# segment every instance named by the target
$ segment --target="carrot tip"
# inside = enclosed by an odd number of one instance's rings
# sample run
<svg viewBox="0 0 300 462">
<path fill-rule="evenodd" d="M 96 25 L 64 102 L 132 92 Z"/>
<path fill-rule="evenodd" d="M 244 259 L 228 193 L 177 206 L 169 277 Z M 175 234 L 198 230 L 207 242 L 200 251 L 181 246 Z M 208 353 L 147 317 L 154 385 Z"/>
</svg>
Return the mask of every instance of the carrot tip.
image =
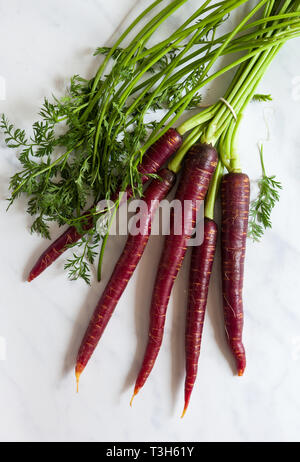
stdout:
<svg viewBox="0 0 300 462">
<path fill-rule="evenodd" d="M 187 407 L 187 404 L 184 408 L 183 413 L 182 411 L 181 419 L 183 419 L 186 413 L 188 405 Z"/>
<path fill-rule="evenodd" d="M 35 278 L 30 274 L 27 279 L 27 282 L 30 282 Z"/>
<path fill-rule="evenodd" d="M 76 380 L 76 384 L 77 394 L 79 391 L 79 380 L 84 368 L 79 364 L 79 365 L 77 364 L 75 371 Z"/>
<path fill-rule="evenodd" d="M 81 373 L 77 372 L 76 373 L 76 392 L 79 393 L 79 381 Z"/>
<path fill-rule="evenodd" d="M 130 401 L 130 407 L 132 407 L 133 401 L 135 397 L 138 393 L 139 392 L 139 388 L 136 388 L 134 391 L 134 392 Z"/>
<path fill-rule="evenodd" d="M 241 376 L 239 377 L 243 376 L 244 372 L 244 369 L 239 369 L 238 372 L 238 376 Z"/>
</svg>

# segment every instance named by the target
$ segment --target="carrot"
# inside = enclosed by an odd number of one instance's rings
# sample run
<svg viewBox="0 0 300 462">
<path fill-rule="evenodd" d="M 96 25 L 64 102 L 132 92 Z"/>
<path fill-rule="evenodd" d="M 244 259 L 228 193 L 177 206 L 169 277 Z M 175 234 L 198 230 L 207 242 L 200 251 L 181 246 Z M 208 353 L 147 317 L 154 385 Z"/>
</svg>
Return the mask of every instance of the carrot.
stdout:
<svg viewBox="0 0 300 462">
<path fill-rule="evenodd" d="M 211 145 L 203 144 L 197 144 L 190 149 L 185 160 L 182 177 L 177 190 L 175 199 L 179 200 L 183 206 L 182 216 L 184 225 L 180 235 L 175 234 L 174 212 L 171 215 L 170 235 L 166 236 L 163 250 L 157 272 L 152 298 L 150 313 L 149 337 L 143 361 L 136 383 L 132 399 L 133 399 L 145 383 L 153 367 L 161 346 L 163 335 L 167 308 L 172 288 L 184 258 L 189 240 L 195 224 L 197 209 L 200 201 L 204 200 L 211 178 L 217 163 L 217 152 Z"/>
<path fill-rule="evenodd" d="M 131 235 L 130 233 L 123 251 L 114 269 L 111 277 L 98 303 L 83 339 L 78 353 L 75 374 L 76 372 L 77 385 L 81 374 L 85 368 L 97 345 L 111 316 L 135 269 L 143 254 L 151 232 L 151 223 L 156 210 L 160 202 L 168 193 L 172 187 L 175 181 L 175 174 L 167 169 L 162 169 L 159 173 L 161 179 L 156 179 L 151 182 L 146 191 L 143 199 L 146 203 L 148 208 L 148 215 L 140 222 L 141 232 L 137 235 Z"/>
<path fill-rule="evenodd" d="M 243 302 L 242 297 L 246 243 L 248 226 L 250 186 L 249 177 L 245 174 L 241 173 L 229 173 L 223 177 L 221 185 L 222 219 L 221 242 L 222 240 L 222 273 L 223 295 L 223 304 L 225 320 L 225 328 L 228 341 L 233 354 L 235 358 L 239 377 L 243 375 L 246 365 L 246 361 L 245 350 L 242 342 L 243 322 L 244 317 L 243 312 Z"/>
<path fill-rule="evenodd" d="M 171 155 L 175 153 L 182 143 L 182 136 L 174 129 L 170 128 L 162 137 L 147 150 L 138 169 L 142 175 L 141 180 L 143 184 L 149 179 L 147 175 L 156 173 L 161 168 Z M 83 235 L 78 232 L 75 226 L 71 226 L 47 248 L 37 261 L 31 271 L 28 277 L 28 282 L 30 282 L 38 276 L 58 258 L 61 254 L 67 250 L 69 246 L 77 242 Z M 94 226 L 94 217 L 88 216 L 82 230 L 86 231 L 86 232 Z M 133 192 L 130 186 L 126 189 L 127 197 L 128 198 L 132 197 Z M 120 190 L 118 190 L 113 197 L 113 201 L 118 198 Z M 89 212 L 89 210 L 86 214 L 87 216 Z"/>
<path fill-rule="evenodd" d="M 47 269 L 61 254 L 67 250 L 69 245 L 71 245 L 77 241 L 82 238 L 82 234 L 78 232 L 75 226 L 71 226 L 48 247 L 42 254 L 39 258 L 30 272 L 27 281 L 30 282 L 40 275 L 43 271 Z M 86 221 L 84 228 L 87 232 L 93 225 L 93 219 L 89 216 Z"/>
<path fill-rule="evenodd" d="M 138 168 L 139 172 L 143 174 L 142 178 L 142 182 L 145 183 L 148 179 L 147 175 L 152 174 L 157 172 L 174 153 L 178 150 L 182 143 L 182 137 L 176 129 L 170 128 L 162 137 L 147 150 L 143 157 L 142 162 Z"/>
<path fill-rule="evenodd" d="M 204 320 L 207 302 L 209 284 L 217 243 L 218 227 L 214 220 L 205 217 L 204 224 L 204 239 L 202 245 L 193 247 L 190 270 L 188 303 L 186 325 L 185 343 L 186 355 L 186 369 L 185 392 L 185 405 L 182 417 L 185 415 L 190 399 L 195 382 L 197 374 Z"/>
</svg>

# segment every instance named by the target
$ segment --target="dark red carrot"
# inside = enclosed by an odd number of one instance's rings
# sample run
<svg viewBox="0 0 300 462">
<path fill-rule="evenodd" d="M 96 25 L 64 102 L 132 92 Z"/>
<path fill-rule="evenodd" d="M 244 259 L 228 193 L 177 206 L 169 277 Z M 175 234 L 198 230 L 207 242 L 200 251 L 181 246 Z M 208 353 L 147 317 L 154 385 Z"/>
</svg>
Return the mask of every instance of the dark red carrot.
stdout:
<svg viewBox="0 0 300 462">
<path fill-rule="evenodd" d="M 187 312 L 185 340 L 186 358 L 185 402 L 185 404 L 182 416 L 183 417 L 187 409 L 195 382 L 197 374 L 204 320 L 207 302 L 209 284 L 217 243 L 218 227 L 214 220 L 205 217 L 204 224 L 204 236 L 203 243 L 199 246 L 193 247 L 190 270 L 188 302 Z"/>
<path fill-rule="evenodd" d="M 244 319 L 242 293 L 243 289 L 244 265 L 248 224 L 250 192 L 250 183 L 249 178 L 246 174 L 240 173 L 229 173 L 223 177 L 221 185 L 222 217 L 222 231 L 221 235 L 222 245 L 222 272 L 223 294 L 223 304 L 225 320 L 225 328 L 228 341 L 236 361 L 239 376 L 243 375 L 246 365 L 246 360 L 245 351 L 242 340 L 243 324 Z"/>
<path fill-rule="evenodd" d="M 147 175 L 152 174 L 157 172 L 174 153 L 178 150 L 182 143 L 182 136 L 178 133 L 176 129 L 170 128 L 162 137 L 147 150 L 143 157 L 142 162 L 138 168 L 139 172 L 143 174 L 142 178 L 142 182 L 145 183 L 148 179 Z"/>
<path fill-rule="evenodd" d="M 148 187 L 143 198 L 148 208 L 147 216 L 142 219 L 139 223 L 140 233 L 136 235 L 129 234 L 129 236 L 121 256 L 116 265 L 109 281 L 97 305 L 82 342 L 78 353 L 76 367 L 76 372 L 77 384 L 81 374 L 86 366 L 98 343 L 109 320 L 137 265 L 143 254 L 151 232 L 151 222 L 159 203 L 169 192 L 175 181 L 175 174 L 167 169 L 162 169 L 159 173 L 160 179 L 153 180 Z"/>
<path fill-rule="evenodd" d="M 182 143 L 182 138 L 176 129 L 171 128 L 155 143 L 147 150 L 138 169 L 142 175 L 141 180 L 143 184 L 149 179 L 147 175 L 156 173 L 174 153 L 178 150 Z M 31 271 L 28 278 L 28 282 L 30 282 L 38 276 L 60 256 L 64 252 L 68 249 L 68 246 L 77 242 L 83 235 L 79 233 L 75 227 L 71 226 L 57 239 L 49 246 L 37 261 Z M 92 217 L 88 217 L 83 228 L 86 232 L 93 227 L 94 221 Z M 126 191 L 128 199 L 132 196 L 132 190 L 129 186 Z M 120 191 L 118 190 L 114 195 L 113 200 L 117 199 Z"/>
<path fill-rule="evenodd" d="M 70 245 L 77 242 L 83 236 L 77 230 L 75 226 L 71 226 L 48 247 L 42 254 L 37 261 L 34 266 L 31 270 L 27 280 L 30 282 L 36 278 L 54 262 L 68 247 Z M 93 224 L 93 219 L 87 216 L 86 223 L 83 228 L 87 231 L 91 228 Z"/>
<path fill-rule="evenodd" d="M 175 199 L 179 200 L 183 206 L 182 221 L 184 224 L 180 235 L 175 234 L 174 212 L 171 215 L 170 235 L 166 236 L 163 250 L 157 272 L 152 298 L 150 313 L 150 322 L 148 343 L 141 368 L 136 382 L 133 397 L 138 393 L 146 381 L 153 367 L 161 346 L 163 335 L 167 308 L 171 292 L 173 285 L 183 261 L 191 234 L 195 226 L 196 215 L 199 205 L 199 201 L 204 200 L 211 178 L 217 164 L 217 151 L 210 145 L 198 144 L 193 146 L 187 155 L 184 165 L 183 172 L 176 194 Z"/>
</svg>

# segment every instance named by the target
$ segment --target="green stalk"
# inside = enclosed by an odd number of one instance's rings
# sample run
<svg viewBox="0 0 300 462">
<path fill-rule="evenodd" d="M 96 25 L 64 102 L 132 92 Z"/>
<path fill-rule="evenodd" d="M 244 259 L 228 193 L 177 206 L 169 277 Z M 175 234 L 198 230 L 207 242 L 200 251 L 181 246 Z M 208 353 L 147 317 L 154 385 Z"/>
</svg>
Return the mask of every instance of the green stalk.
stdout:
<svg viewBox="0 0 300 462">
<path fill-rule="evenodd" d="M 181 102 L 176 104 L 161 121 L 147 142 L 140 151 L 140 155 L 135 165 L 140 161 L 140 156 L 162 135 L 158 133 L 164 124 L 165 126 L 163 132 L 167 131 L 178 119 L 184 111 L 188 103 L 192 98 L 194 94 L 200 90 L 203 86 L 226 72 L 256 56 L 261 54 L 262 51 L 268 50 L 275 45 L 283 43 L 290 37 L 276 39 L 268 44 L 260 47 L 260 48 L 249 53 L 243 57 L 230 64 L 206 79 L 194 89 L 185 96 Z M 182 134 L 192 129 L 200 123 L 210 118 L 212 114 L 211 109 L 198 115 L 181 125 L 177 130 Z M 178 172 L 182 158 L 178 157 L 183 155 L 181 151 L 172 159 L 171 168 Z M 177 113 L 170 122 L 166 124 L 171 115 L 173 115 L 175 111 L 179 111 Z M 244 21 L 248 21 L 253 14 L 253 10 Z M 221 54 L 220 50 L 217 51 L 218 56 Z M 235 33 L 239 32 L 240 28 L 239 26 L 238 28 Z M 260 8 L 263 2 L 260 2 Z M 256 7 L 255 12 L 257 11 L 258 7 Z M 233 32 L 230 36 L 234 36 Z M 224 50 L 224 45 L 222 47 Z"/>
<path fill-rule="evenodd" d="M 222 114 L 227 108 L 221 110 L 212 119 L 208 127 L 207 133 L 211 135 L 207 137 L 202 137 L 202 142 L 212 142 L 214 145 L 219 138 L 220 140 L 219 148 L 221 155 L 221 159 L 218 164 L 215 174 L 208 193 L 205 210 L 205 216 L 209 218 L 213 219 L 214 215 L 214 206 L 220 180 L 222 175 L 223 165 L 225 165 L 229 171 L 237 172 L 241 172 L 240 161 L 237 148 L 237 134 L 242 118 L 243 111 L 253 97 L 256 89 L 261 79 L 272 61 L 289 36 L 284 38 L 277 40 L 278 44 L 263 52 L 256 56 L 247 64 L 247 61 L 237 73 L 240 79 L 233 79 L 236 83 L 229 93 L 228 101 L 232 104 L 233 108 L 238 112 L 238 117 L 237 121 L 232 120 L 233 115 L 226 112 L 226 117 Z M 274 27 L 264 27 L 269 31 L 263 30 L 268 35 L 278 28 L 283 29 L 277 24 L 273 24 Z M 172 161 L 175 166 L 177 161 L 179 166 L 183 156 L 179 154 L 179 156 Z M 272 4 L 266 6 L 265 15 L 271 12 L 274 5 Z M 283 5 L 283 10 L 287 8 L 289 1 Z M 203 123 L 199 127 L 199 130 L 203 129 Z M 227 157 L 231 159 L 228 165 Z M 228 119 L 232 119 L 231 120 L 228 127 Z M 193 123 L 197 120 L 193 117 Z M 199 115 L 198 121 L 201 123 Z M 215 131 L 215 136 L 211 136 Z"/>
<path fill-rule="evenodd" d="M 224 132 L 221 136 L 218 145 L 218 149 L 220 157 L 220 160 L 225 168 L 229 171 L 230 169 L 230 163 L 228 159 L 230 158 L 230 155 L 227 154 L 230 153 L 230 146 L 229 148 L 225 140 L 227 132 Z"/>
<path fill-rule="evenodd" d="M 129 34 L 142 19 L 146 16 L 159 4 L 165 0 L 156 0 L 137 17 L 124 32 L 120 37 L 115 43 L 99 68 L 94 80 L 91 92 L 92 93 L 95 91 L 107 65 L 114 53 Z"/>
<path fill-rule="evenodd" d="M 139 47 L 144 45 L 163 22 L 169 17 L 188 0 L 173 0 L 170 5 L 166 7 L 150 21 L 143 28 L 137 35 L 130 45 L 126 48 L 127 52 L 126 56 L 120 63 L 124 67 L 128 66 L 130 60 Z M 93 99 L 91 100 L 89 105 L 84 115 L 84 120 L 86 120 L 87 116 L 91 111 L 95 105 L 98 101 L 104 89 L 100 88 Z M 109 90 L 108 97 L 111 96 L 112 89 L 115 87 L 109 78 L 106 84 Z M 105 103 L 104 108 L 100 116 L 100 120 L 103 121 L 103 112 L 107 107 L 107 103 Z M 143 17 L 147 14 L 142 13 Z"/>
<path fill-rule="evenodd" d="M 183 159 L 191 146 L 195 143 L 195 136 L 198 134 L 197 140 L 203 131 L 203 126 L 207 120 L 211 120 L 214 114 L 214 108 L 209 108 L 201 113 L 202 117 L 200 118 L 198 115 L 197 120 L 198 122 L 186 139 L 185 143 L 181 147 L 176 154 L 171 160 L 168 165 L 168 168 L 175 173 L 176 173 L 180 170 Z"/>
<path fill-rule="evenodd" d="M 224 138 L 220 143 L 219 150 L 221 154 L 221 160 L 218 165 L 225 165 L 229 172 L 241 172 L 240 160 L 237 147 L 237 136 L 242 117 L 243 111 L 253 97 L 257 86 L 260 80 L 257 80 L 248 93 L 247 97 L 243 101 L 238 118 L 236 122 L 232 121 L 228 130 Z M 220 181 L 220 169 L 217 168 L 216 173 L 216 178 L 214 178 L 208 193 L 205 211 L 205 216 L 212 219 L 214 215 L 214 207 L 218 189 L 218 184 Z M 227 161 L 223 158 L 228 156 L 230 159 L 230 164 L 228 165 Z M 273 51 L 273 59 L 279 50 L 279 49 Z M 265 71 L 268 66 L 266 64 Z"/>
<path fill-rule="evenodd" d="M 223 15 L 217 17 L 220 19 L 225 15 L 234 9 L 242 3 L 245 3 L 245 0 L 241 1 L 233 0 L 229 2 L 225 9 L 223 4 L 228 2 L 221 2 L 218 4 L 211 5 L 211 6 L 206 8 L 206 4 L 211 2 L 206 1 L 204 5 L 199 8 L 192 17 L 187 20 L 182 27 L 186 27 L 186 26 L 200 15 L 205 13 L 211 9 L 216 9 L 216 11 L 219 6 L 222 12 L 223 9 Z M 144 56 L 150 55 L 169 45 L 170 42 L 169 37 L 163 41 L 150 48 L 143 54 L 140 55 L 142 60 Z M 184 30 L 184 35 L 187 36 L 193 33 L 199 26 L 195 24 Z M 180 32 L 179 28 L 174 34 L 173 40 L 177 39 Z M 212 15 L 211 13 L 208 17 Z"/>
<path fill-rule="evenodd" d="M 242 120 L 242 113 L 240 113 L 236 122 L 232 127 L 232 129 L 230 133 L 230 137 L 228 140 L 228 149 L 230 149 L 230 171 L 235 173 L 242 172 L 240 160 L 240 157 L 236 148 L 236 144 L 235 144 L 234 140 L 237 139 L 237 135 L 240 124 Z"/>
<path fill-rule="evenodd" d="M 247 95 L 247 87 L 251 84 L 251 80 L 255 79 L 260 79 L 259 75 L 257 77 L 257 73 L 262 75 L 265 71 L 270 62 L 267 58 L 270 52 L 272 61 L 272 51 L 266 51 L 261 57 L 257 56 L 252 59 L 249 64 L 246 68 L 244 72 L 242 80 L 243 86 L 243 92 Z M 222 130 L 221 126 L 222 127 L 226 119 L 230 116 L 224 107 L 223 107 L 214 121 L 216 125 L 220 126 L 220 130 Z M 238 95 L 237 98 L 240 99 L 241 95 L 239 89 L 242 87 L 238 85 L 230 95 L 225 97 L 230 104 L 235 105 L 236 101 L 235 96 Z M 272 27 L 267 28 L 268 30 L 266 36 L 270 37 L 271 33 L 279 26 L 277 17 Z M 284 14 L 290 2 L 286 1 L 281 10 Z M 253 67 L 250 75 L 248 75 L 250 67 Z M 246 77 L 247 77 L 247 83 L 244 83 Z M 265 12 L 270 11 L 267 7 Z M 218 138 L 219 134 L 216 134 L 217 139 Z M 266 32 L 266 27 L 263 31 Z M 268 63 L 266 66 L 266 59 Z M 259 71 L 263 69 L 260 73 Z M 260 36 L 261 34 L 257 35 Z"/>
<path fill-rule="evenodd" d="M 166 81 L 174 69 L 180 63 L 181 59 L 201 36 L 205 35 L 206 29 L 200 28 L 194 35 L 188 43 L 171 63 L 164 72 L 165 76 L 161 82 L 152 92 L 152 93 L 144 107 L 142 112 L 139 116 L 140 123 L 142 123 L 145 115 L 156 97 L 158 96 L 165 86 Z M 126 120 L 149 91 L 152 84 L 150 86 L 145 88 L 145 89 L 135 100 L 127 110 L 125 114 Z M 110 139 L 111 132 L 115 125 L 117 114 L 110 122 L 110 127 L 107 138 Z M 103 156 L 105 161 L 108 157 L 111 151 L 111 149 L 107 152 L 108 144 L 108 140 L 106 140 Z M 116 138 L 120 132 L 122 128 L 121 125 L 117 131 L 113 134 Z M 122 104 L 121 100 L 118 104 Z M 130 93 L 131 95 L 131 89 L 129 89 Z"/>
<path fill-rule="evenodd" d="M 167 81 L 165 83 L 165 87 L 174 85 L 184 76 L 189 72 L 192 72 L 195 68 L 200 66 L 210 60 L 214 52 L 212 52 L 197 60 L 193 61 L 192 63 L 180 70 L 175 74 Z M 223 51 L 222 56 L 228 54 L 240 52 L 248 49 L 252 39 L 255 39 L 257 32 L 252 33 L 234 40 L 232 42 L 228 47 L 228 48 Z M 163 74 L 163 72 L 150 78 L 146 81 L 135 87 L 134 92 L 137 92 L 149 83 L 153 85 L 160 79 Z M 191 60 L 200 53 L 197 51 L 192 53 L 182 60 L 178 65 L 178 67 L 182 65 Z M 266 39 L 264 40 L 254 42 L 258 46 L 255 48 L 268 44 L 272 45 L 273 39 Z M 299 23 L 299 18 L 298 20 L 288 21 L 284 22 L 284 26 L 291 25 Z M 209 45 L 202 47 L 202 52 L 211 47 Z M 282 26 L 277 25 L 276 28 L 280 28 Z M 219 40 L 214 41 L 217 43 Z M 271 29 L 271 27 L 267 29 Z"/>
<path fill-rule="evenodd" d="M 197 116 L 192 119 L 181 126 L 180 128 L 183 131 L 193 128 L 197 122 Z M 254 56 L 253 60 L 247 65 L 248 69 L 247 68 L 244 74 L 244 77 L 241 77 L 244 82 L 245 78 L 246 76 L 247 78 L 248 71 L 259 58 L 259 54 L 258 56 Z M 274 44 L 283 42 L 291 37 L 291 36 L 287 35 L 285 39 L 284 37 L 274 40 L 273 46 L 275 45 Z M 222 117 L 221 116 L 225 111 L 227 115 L 226 107 L 223 106 L 225 105 L 218 105 L 222 108 L 220 112 L 218 117 Z M 269 26 L 268 31 L 273 31 L 275 27 L 276 29 L 280 26 L 276 24 L 275 23 L 274 27 L 270 27 Z M 235 87 L 233 95 L 232 93 L 232 98 L 238 91 L 238 87 Z M 264 47 L 266 46 L 259 48 L 259 51 L 263 51 L 263 49 L 268 49 L 269 47 L 270 46 Z M 230 104 L 231 102 L 231 98 L 226 96 L 225 98 Z M 278 22 L 278 17 L 274 16 L 273 18 L 277 20 Z M 262 22 L 261 21 L 257 21 L 257 23 L 261 24 Z M 296 13 L 294 14 L 298 14 L 298 19 L 300 14 Z M 264 22 L 266 22 L 266 19 L 264 19 Z M 257 32 L 253 33 L 257 35 Z M 288 24 L 285 25 L 288 26 Z"/>
<path fill-rule="evenodd" d="M 137 36 L 134 43 L 138 43 L 139 39 L 143 36 L 143 43 L 144 45 L 158 27 L 164 21 L 174 12 L 188 0 L 173 1 L 170 6 L 165 8 L 163 16 L 157 15 L 158 21 L 151 20 L 146 29 L 146 31 L 144 30 Z M 132 89 L 136 84 L 151 67 L 178 43 L 183 39 L 181 38 L 176 42 L 171 44 L 168 48 L 163 50 L 151 59 L 131 82 L 129 86 L 119 99 L 118 102 L 118 106 L 122 107 L 129 96 Z M 95 165 L 102 123 L 107 112 L 110 104 L 109 98 L 112 94 L 114 88 L 111 84 L 109 92 L 100 113 L 95 136 L 93 160 L 93 169 L 96 170 Z M 135 45 L 123 63 L 124 66 L 128 66 L 128 60 L 137 49 L 139 46 Z M 100 89 L 95 98 L 97 99 L 98 95 L 101 90 Z M 92 183 L 95 181 L 96 177 L 93 178 Z M 172 36 L 168 39 L 172 41 Z"/>
<path fill-rule="evenodd" d="M 198 30 L 186 46 L 176 58 L 172 62 L 165 72 L 165 79 L 169 76 L 177 65 L 183 55 L 192 47 L 199 36 L 203 32 L 200 30 Z M 144 119 L 144 115 L 148 110 L 156 96 L 160 93 L 164 84 L 164 79 L 152 93 L 147 102 L 142 112 L 139 116 L 141 123 Z M 117 114 L 112 117 L 104 151 L 103 156 L 105 162 L 109 155 L 109 150 L 107 153 L 108 141 L 110 138 L 111 132 L 114 127 L 115 129 L 115 122 L 117 118 Z M 150 89 L 147 87 L 131 105 L 128 109 L 125 114 L 125 118 L 127 119 L 129 115 L 135 108 L 143 98 Z M 122 97 L 119 101 L 118 105 L 123 106 L 129 95 L 131 94 L 132 88 L 141 77 L 138 75 L 135 80 L 131 83 L 130 88 L 128 88 L 126 93 L 122 95 Z M 117 137 L 118 133 L 121 131 L 122 127 L 119 127 L 114 136 Z M 142 75 L 147 71 L 147 67 L 143 69 Z M 162 57 L 168 49 L 161 53 Z M 148 66 L 152 67 L 151 61 Z"/>
<path fill-rule="evenodd" d="M 211 22 L 213 21 L 212 25 L 215 24 L 227 13 L 234 7 L 243 3 L 246 0 L 240 0 L 237 2 L 230 2 L 225 10 L 222 8 L 220 12 L 215 12 L 203 20 L 200 25 L 196 25 L 198 29 L 198 32 L 181 53 L 168 68 L 167 73 L 165 70 L 165 79 L 173 71 L 180 59 L 192 45 L 199 35 L 202 36 L 205 32 L 205 28 L 201 34 L 199 34 L 199 27 L 211 26 Z M 171 44 L 168 48 L 162 51 L 151 60 L 144 64 L 144 68 L 132 81 L 124 93 L 120 97 L 119 91 L 112 101 L 116 100 L 119 108 L 123 106 L 126 100 L 127 100 L 136 84 L 142 77 L 148 69 L 152 67 L 158 60 L 179 43 L 176 41 Z M 106 105 L 103 109 L 98 122 L 94 146 L 94 154 L 93 158 L 94 166 L 95 168 L 96 154 L 100 137 L 102 123 L 104 118 L 104 114 L 108 112 L 108 101 Z M 153 92 L 151 97 L 143 112 L 139 117 L 142 121 L 143 116 L 160 90 L 161 90 L 165 82 L 161 82 L 158 88 Z M 128 113 L 132 112 L 140 100 L 150 89 L 148 86 L 144 91 L 130 107 L 125 115 L 125 119 L 128 117 Z M 107 139 L 105 145 L 101 151 L 104 164 L 107 158 L 108 159 L 111 149 L 109 150 Z M 114 127 L 117 115 L 115 111 L 115 116 L 112 117 L 109 122 L 109 132 L 107 138 L 110 139 L 112 127 Z M 209 2 L 208 1 L 192 16 L 192 20 L 202 12 Z M 115 133 L 115 137 L 122 128 L 120 125 L 120 129 Z M 176 32 L 173 37 L 169 38 L 169 43 L 176 34 Z M 178 41 L 182 39 L 181 35 Z M 183 26 L 178 29 L 181 30 Z M 188 21 L 183 25 L 185 26 Z"/>
<path fill-rule="evenodd" d="M 223 173 L 224 168 L 221 162 L 222 161 L 219 161 L 216 168 L 213 178 L 210 184 L 209 188 L 205 205 L 204 216 L 209 219 L 214 220 L 214 213 L 215 203 Z"/>
<path fill-rule="evenodd" d="M 92 87 L 91 94 L 95 93 L 97 87 L 105 69 L 109 61 L 113 55 L 120 45 L 124 40 L 141 20 L 149 14 L 157 5 L 164 0 L 157 0 L 153 3 L 140 14 L 125 31 L 117 41 L 112 48 L 104 60 L 97 73 Z M 173 1 L 171 5 L 169 5 L 165 8 L 153 18 L 150 22 L 146 24 L 127 48 L 128 52 L 137 41 L 139 44 L 139 39 L 148 33 L 151 28 L 156 22 L 160 18 L 166 18 L 170 16 L 169 11 L 172 6 L 177 1 Z M 99 89 L 94 98 L 90 100 L 89 104 L 86 110 L 82 116 L 82 121 L 86 121 L 88 116 L 94 107 L 99 98 L 103 90 Z"/>
<path fill-rule="evenodd" d="M 200 25 L 196 24 L 188 28 L 186 28 L 189 24 L 203 14 L 211 9 L 215 9 L 216 7 L 214 4 L 209 7 L 205 8 L 213 0 L 206 0 L 204 4 L 196 10 L 196 12 L 183 23 L 172 35 L 172 40 L 176 41 L 181 38 L 183 39 L 194 32 Z M 139 60 L 143 60 L 147 57 L 150 58 L 162 49 L 167 47 L 170 43 L 170 37 L 162 41 L 140 54 Z"/>
<path fill-rule="evenodd" d="M 176 154 L 176 160 L 175 162 L 175 158 L 169 162 L 168 166 L 169 170 L 173 171 L 174 173 L 178 173 L 180 170 L 182 161 L 189 150 L 200 138 L 202 134 L 203 130 L 201 126 L 196 126 L 192 131 L 186 139 Z"/>
<path fill-rule="evenodd" d="M 162 135 L 158 133 L 164 125 L 164 130 L 160 133 L 166 132 L 169 128 L 175 124 L 184 111 L 194 95 L 196 93 L 204 86 L 229 71 L 246 61 L 257 54 L 262 50 L 268 49 L 272 45 L 266 45 L 260 50 L 256 50 L 240 58 L 234 62 L 226 66 L 219 71 L 216 72 L 206 79 L 185 96 L 181 102 L 176 104 L 166 115 L 161 121 L 158 125 L 153 135 L 144 146 L 141 151 L 145 152 L 151 144 L 152 144 Z M 181 125 L 177 130 L 182 134 L 194 128 L 197 124 L 195 116 L 194 123 L 187 125 L 187 123 Z M 177 114 L 173 117 L 171 121 L 166 124 L 167 120 L 178 110 Z M 200 121 L 202 119 L 198 116 Z"/>
<path fill-rule="evenodd" d="M 237 147 L 237 136 L 242 117 L 243 112 L 253 97 L 254 94 L 258 85 L 266 70 L 276 55 L 279 51 L 282 45 L 281 45 L 272 52 L 264 67 L 260 72 L 258 77 L 254 81 L 249 89 L 248 94 L 243 97 L 240 103 L 239 108 L 239 113 L 240 111 L 239 117 L 234 129 L 231 139 L 229 140 L 231 157 L 230 158 L 230 171 L 236 172 L 237 171 L 241 171 L 239 157 Z"/>
</svg>

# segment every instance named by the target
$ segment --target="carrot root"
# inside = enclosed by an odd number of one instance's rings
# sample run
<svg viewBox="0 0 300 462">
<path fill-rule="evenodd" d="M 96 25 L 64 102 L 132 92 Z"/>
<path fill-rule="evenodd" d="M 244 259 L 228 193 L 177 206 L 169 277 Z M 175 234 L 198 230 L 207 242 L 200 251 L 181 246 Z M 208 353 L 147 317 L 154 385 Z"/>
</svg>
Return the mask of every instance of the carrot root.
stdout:
<svg viewBox="0 0 300 462">
<path fill-rule="evenodd" d="M 238 372 L 238 376 L 240 377 L 244 375 L 244 370 L 246 369 L 242 368 L 244 369 L 239 369 Z"/>
<path fill-rule="evenodd" d="M 246 174 L 233 172 L 223 176 L 221 187 L 222 215 L 222 233 L 221 237 L 222 245 L 222 272 L 223 304 L 226 333 L 229 345 L 236 362 L 236 366 L 238 375 L 242 376 L 246 367 L 246 357 L 245 350 L 242 339 L 244 318 L 242 293 L 243 289 L 244 267 L 248 226 L 250 194 L 250 180 Z"/>
<path fill-rule="evenodd" d="M 135 397 L 138 393 L 140 389 L 139 388 L 135 388 L 135 389 L 130 401 L 130 407 L 132 407 L 133 401 Z"/>
<path fill-rule="evenodd" d="M 153 179 L 146 190 L 143 199 L 148 207 L 143 218 L 139 218 L 140 222 L 140 232 L 137 234 L 129 234 L 128 238 L 122 253 L 114 269 L 110 279 L 100 298 L 80 346 L 77 357 L 76 372 L 82 373 L 100 340 L 105 329 L 120 299 L 142 256 L 151 233 L 151 227 L 152 221 L 160 201 L 164 199 L 174 185 L 176 177 L 174 173 L 167 169 L 161 169 L 159 172 L 159 178 Z"/>
<path fill-rule="evenodd" d="M 182 176 L 175 196 L 175 200 L 179 200 L 182 204 L 189 204 L 189 209 L 182 210 L 182 219 L 181 221 L 184 225 L 180 233 L 175 233 L 175 218 L 174 213 L 171 214 L 170 223 L 170 233 L 165 238 L 164 246 L 157 272 L 152 297 L 150 309 L 150 319 L 148 335 L 148 341 L 144 356 L 136 382 L 136 388 L 142 388 L 151 373 L 162 344 L 167 309 L 171 292 L 185 255 L 189 239 L 196 224 L 196 216 L 200 201 L 205 198 L 210 182 L 212 176 L 216 167 L 218 158 L 216 150 L 210 145 L 198 143 L 191 148 L 186 157 Z"/>
<path fill-rule="evenodd" d="M 78 394 L 79 392 L 79 383 L 80 377 L 82 373 L 84 368 L 79 364 L 78 365 L 77 363 L 75 372 L 76 382 L 76 390 Z"/>
<path fill-rule="evenodd" d="M 204 221 L 204 237 L 201 245 L 193 247 L 190 269 L 188 301 L 186 317 L 185 347 L 186 355 L 185 404 L 185 412 L 189 404 L 190 400 L 197 376 L 201 346 L 203 329 L 205 317 L 210 279 L 216 250 L 218 231 L 218 226 L 213 220 L 206 217 Z"/>
<path fill-rule="evenodd" d="M 183 419 L 186 413 L 188 407 L 188 403 L 186 403 L 181 416 L 181 419 Z"/>
</svg>

